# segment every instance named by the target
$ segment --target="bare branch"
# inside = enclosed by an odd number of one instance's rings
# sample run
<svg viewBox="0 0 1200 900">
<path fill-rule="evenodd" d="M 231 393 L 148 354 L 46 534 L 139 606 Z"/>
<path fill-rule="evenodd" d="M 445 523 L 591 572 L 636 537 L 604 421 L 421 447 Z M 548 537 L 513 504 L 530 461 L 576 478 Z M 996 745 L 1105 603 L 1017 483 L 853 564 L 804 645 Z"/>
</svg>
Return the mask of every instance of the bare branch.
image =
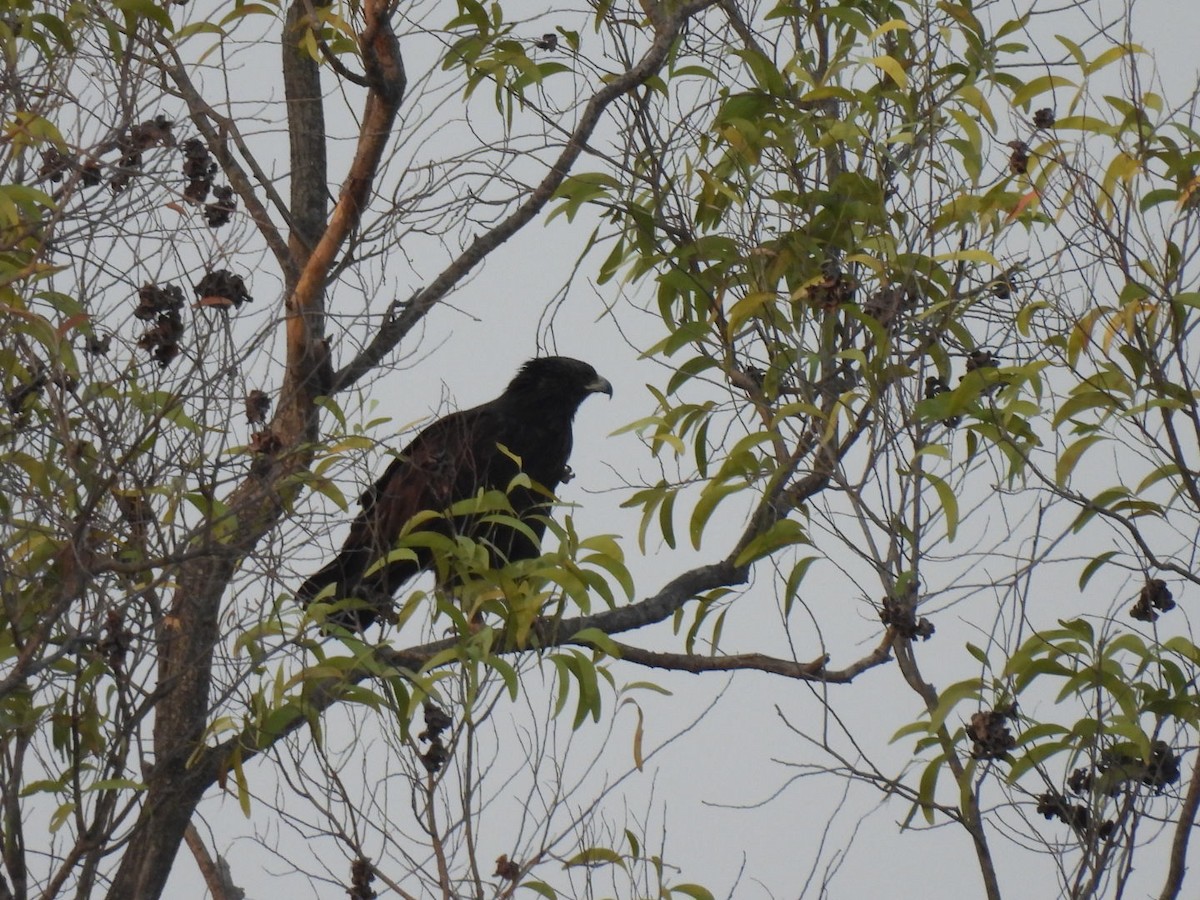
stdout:
<svg viewBox="0 0 1200 900">
<path fill-rule="evenodd" d="M 873 652 L 842 669 L 827 669 L 828 656 L 824 655 L 808 663 L 804 663 L 758 654 L 742 654 L 727 656 L 707 656 L 649 651 L 618 642 L 621 660 L 649 667 L 693 673 L 722 672 L 745 670 L 758 671 L 798 680 L 832 684 L 846 684 L 862 673 L 891 660 L 891 640 L 888 636 Z"/>
<path fill-rule="evenodd" d="M 245 892 L 233 883 L 228 865 L 219 855 L 215 861 L 209 853 L 198 831 L 193 823 L 189 823 L 185 832 L 184 838 L 196 861 L 213 900 L 243 900 Z"/>
</svg>

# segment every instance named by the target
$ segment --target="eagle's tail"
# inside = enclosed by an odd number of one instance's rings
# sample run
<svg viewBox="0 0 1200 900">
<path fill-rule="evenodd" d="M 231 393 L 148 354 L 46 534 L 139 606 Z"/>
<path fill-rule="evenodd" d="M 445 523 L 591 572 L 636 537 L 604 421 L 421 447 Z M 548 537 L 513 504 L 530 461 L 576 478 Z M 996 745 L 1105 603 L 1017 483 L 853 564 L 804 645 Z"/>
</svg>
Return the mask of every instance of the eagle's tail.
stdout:
<svg viewBox="0 0 1200 900">
<path fill-rule="evenodd" d="M 369 562 L 369 555 L 364 548 L 343 549 L 336 557 L 305 581 L 296 593 L 296 597 L 302 606 L 307 607 L 322 594 L 321 601 L 333 603 L 358 595 L 361 591 L 362 574 Z M 363 631 L 377 619 L 377 612 L 368 606 L 357 606 L 353 608 L 333 611 L 326 621 L 354 631 Z M 333 591 L 325 590 L 331 585 L 335 586 Z"/>
</svg>

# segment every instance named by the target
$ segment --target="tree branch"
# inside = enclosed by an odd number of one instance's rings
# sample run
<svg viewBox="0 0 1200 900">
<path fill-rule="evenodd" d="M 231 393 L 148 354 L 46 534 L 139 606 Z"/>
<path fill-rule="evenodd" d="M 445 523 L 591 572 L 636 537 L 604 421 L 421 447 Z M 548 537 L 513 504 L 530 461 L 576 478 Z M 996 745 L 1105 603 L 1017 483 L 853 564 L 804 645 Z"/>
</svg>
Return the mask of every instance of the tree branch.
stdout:
<svg viewBox="0 0 1200 900">
<path fill-rule="evenodd" d="M 873 652 L 839 671 L 826 668 L 829 658 L 826 654 L 806 664 L 756 653 L 727 656 L 707 656 L 649 651 L 621 643 L 617 643 L 621 660 L 649 667 L 698 674 L 709 672 L 722 672 L 742 670 L 758 671 L 794 679 L 821 683 L 848 684 L 861 673 L 890 661 L 891 638 L 889 634 Z"/>
<path fill-rule="evenodd" d="M 359 40 L 373 85 L 366 102 L 356 151 L 336 206 L 315 247 L 302 266 L 286 310 L 287 367 L 281 399 L 270 429 L 284 448 L 278 455 L 262 458 L 247 477 L 224 499 L 232 527 L 224 541 L 181 567 L 171 608 L 158 627 L 159 665 L 157 690 L 164 694 L 155 709 L 154 740 L 155 760 L 138 818 L 109 891 L 109 900 L 153 900 L 160 897 L 195 806 L 219 773 L 213 766 L 193 765 L 193 756 L 201 745 L 209 709 L 213 650 L 220 638 L 219 615 L 221 600 L 241 558 L 281 519 L 286 505 L 276 486 L 306 466 L 311 455 L 301 449 L 317 430 L 315 395 L 324 392 L 312 373 L 321 371 L 323 303 L 326 278 L 340 246 L 360 221 L 406 85 L 398 42 L 388 20 L 387 0 L 367 0 L 363 9 L 366 25 Z"/>
<path fill-rule="evenodd" d="M 1188 789 L 1175 824 L 1168 874 L 1159 900 L 1173 900 L 1179 896 L 1186 871 L 1187 853 L 1191 834 L 1194 828 L 1200 803 L 1200 755 L 1193 765 Z"/>
<path fill-rule="evenodd" d="M 570 172 L 609 105 L 644 83 L 661 69 L 680 30 L 689 17 L 715 4 L 719 0 L 695 0 L 680 5 L 671 15 L 658 17 L 654 41 L 639 61 L 627 71 L 609 82 L 596 92 L 585 106 L 569 139 L 547 174 L 518 208 L 493 228 L 476 239 L 430 284 L 415 293 L 396 316 L 384 322 L 371 342 L 334 377 L 333 393 L 347 389 L 379 364 L 400 342 L 474 267 L 540 213 Z"/>
<path fill-rule="evenodd" d="M 185 840 L 195 859 L 213 900 L 243 900 L 245 892 L 233 884 L 228 867 L 220 856 L 214 861 L 204 844 L 194 824 L 189 823 L 185 832 Z"/>
</svg>

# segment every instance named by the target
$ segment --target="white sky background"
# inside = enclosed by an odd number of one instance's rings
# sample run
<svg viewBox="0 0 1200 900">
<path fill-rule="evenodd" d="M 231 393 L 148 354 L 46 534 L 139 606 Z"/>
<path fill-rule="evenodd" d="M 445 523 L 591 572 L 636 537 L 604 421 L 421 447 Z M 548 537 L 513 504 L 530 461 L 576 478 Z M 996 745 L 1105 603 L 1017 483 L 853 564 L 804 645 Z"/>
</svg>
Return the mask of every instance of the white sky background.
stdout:
<svg viewBox="0 0 1200 900">
<path fill-rule="evenodd" d="M 804 777 L 800 764 L 832 762 L 786 727 L 779 714 L 813 734 L 822 716 L 817 687 L 758 674 L 678 676 L 617 665 L 618 679 L 654 681 L 673 690 L 671 698 L 640 693 L 649 750 L 695 720 L 720 695 L 719 701 L 691 732 L 651 760 L 610 798 L 609 817 L 620 825 L 624 803 L 632 817 L 650 817 L 649 839 L 664 831 L 663 854 L 685 879 L 737 898 L 818 896 L 819 872 L 846 856 L 827 896 L 842 898 L 874 896 L 960 898 L 983 894 L 966 833 L 945 825 L 935 834 L 899 833 L 909 805 L 899 800 L 885 804 L 872 786 L 854 786 L 843 804 L 844 781 L 834 777 Z M 560 219 L 526 228 L 505 246 L 431 317 L 419 343 L 409 341 L 386 375 L 362 387 L 364 396 L 399 426 L 442 410 L 474 405 L 495 396 L 524 359 L 546 350 L 587 359 L 614 384 L 615 398 L 587 400 L 576 420 L 575 480 L 561 489 L 562 499 L 581 504 L 575 515 L 581 531 L 622 533 L 641 597 L 696 562 L 722 556 L 742 523 L 730 511 L 728 529 L 712 528 L 701 555 L 653 547 L 641 558 L 635 545 L 639 512 L 619 510 L 626 477 L 656 478 L 655 463 L 634 438 L 611 433 L 654 409 L 646 383 L 665 384 L 664 372 L 636 354 L 659 337 L 651 321 L 642 322 L 618 306 L 624 337 L 605 308 L 622 300 L 614 283 L 593 289 L 588 260 L 546 332 L 544 309 L 566 283 L 589 226 Z M 202 806 L 204 836 L 232 865 L 234 880 L 255 900 L 286 894 L 330 900 L 344 896 L 342 887 L 287 874 L 288 860 L 305 869 L 318 854 L 345 880 L 349 868 L 330 844 L 305 843 L 286 827 L 276 832 L 268 803 L 257 803 L 251 821 L 243 820 L 235 799 L 215 797 Z M 839 713 L 878 763 L 900 771 L 911 743 L 885 744 L 895 728 L 919 715 L 919 702 L 890 666 L 868 672 L 852 685 L 828 687 Z M 1195 81 L 1200 20 L 1187 0 L 1142 0 L 1136 6 L 1134 39 L 1150 49 L 1169 101 L 1187 97 Z M 724 640 L 727 650 L 787 653 L 769 568 L 762 565 Z M 970 675 L 961 641 L 971 638 L 967 618 L 988 606 L 977 604 L 950 610 L 937 620 L 938 636 L 917 650 L 928 679 L 938 685 Z M 1002 885 L 1010 896 L 1053 897 L 1057 882 L 1048 858 L 1010 847 L 993 833 Z M 395 297 L 404 298 L 445 265 L 445 255 L 414 241 L 408 264 L 397 259 L 382 295 L 371 298 L 370 309 L 377 314 Z M 845 603 L 846 634 L 825 634 L 836 667 L 866 652 L 880 629 L 863 597 Z M 631 767 L 632 709 L 620 711 L 601 766 L 621 775 Z M 185 848 L 179 857 L 169 896 L 198 896 L 202 886 Z M 265 73 L 277 69 L 277 47 L 263 44 L 241 56 L 237 78 L 255 79 L 258 53 Z M 847 581 L 820 563 L 810 573 L 805 599 L 821 590 L 844 591 Z M 799 659 L 815 658 L 822 650 L 797 613 L 791 623 Z M 585 725 L 576 738 L 579 763 L 608 734 L 605 723 Z M 513 848 L 501 824 L 482 841 L 484 863 Z M 1077 569 L 1062 570 L 1061 616 L 1077 607 Z M 269 801 L 270 766 L 255 765 L 248 773 L 253 787 Z M 273 302 L 270 281 L 251 284 L 258 316 Z M 391 812 L 398 820 L 407 815 L 408 794 L 393 783 Z M 361 309 L 351 286 L 341 286 L 334 301 L 352 313 Z M 280 858 L 271 858 L 248 836 L 257 832 L 278 843 Z M 999 560 L 997 572 L 972 572 L 979 582 L 1011 575 L 1012 562 Z M 1162 871 L 1146 864 L 1146 892 L 1159 886 Z M 384 465 L 378 453 L 366 460 L 362 481 Z M 334 348 L 344 363 L 352 351 L 352 334 Z M 511 707 L 514 720 L 534 716 L 522 700 Z M 333 152 L 329 163 L 335 179 L 348 160 Z M 317 542 L 310 549 L 313 564 L 332 548 Z M 1133 587 L 1111 585 L 1121 604 Z M 1088 3 L 1085 10 L 1116 9 L 1117 3 Z M 500 769 L 512 768 L 520 785 L 519 762 L 506 760 Z M 819 871 L 807 894 L 801 892 L 813 868 Z M 497 715 L 501 728 L 510 716 L 503 702 Z M 1038 10 L 1073 6 L 1034 1 Z M 1005 818 L 1018 831 L 1022 821 L 1014 812 Z M 666 649 L 680 645 L 660 630 Z M 309 562 L 294 560 L 297 573 L 307 572 Z M 363 752 L 385 752 L 376 740 Z M 354 496 L 357 484 L 345 483 L 346 496 Z M 531 23 L 530 37 L 548 29 Z"/>
</svg>

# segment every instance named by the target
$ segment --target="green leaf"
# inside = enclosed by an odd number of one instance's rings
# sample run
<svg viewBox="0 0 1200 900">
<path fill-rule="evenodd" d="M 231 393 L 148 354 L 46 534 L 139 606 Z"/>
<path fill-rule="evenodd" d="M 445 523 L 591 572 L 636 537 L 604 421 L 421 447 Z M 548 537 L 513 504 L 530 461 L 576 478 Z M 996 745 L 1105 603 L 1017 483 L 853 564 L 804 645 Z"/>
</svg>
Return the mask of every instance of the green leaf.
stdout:
<svg viewBox="0 0 1200 900">
<path fill-rule="evenodd" d="M 564 201 L 547 215 L 547 223 L 560 214 L 565 214 L 569 222 L 573 220 L 583 205 L 597 202 L 603 198 L 607 198 L 621 190 L 621 183 L 614 177 L 606 173 L 592 172 L 569 176 L 559 185 L 554 194 L 554 198 Z"/>
<path fill-rule="evenodd" d="M 149 20 L 159 25 L 167 31 L 173 31 L 173 24 L 169 15 L 164 7 L 154 0 L 113 0 L 114 6 L 135 20 L 140 18 Z"/>
<path fill-rule="evenodd" d="M 918 804 L 927 823 L 933 826 L 935 819 L 935 813 L 936 789 L 939 773 L 947 758 L 944 753 L 936 757 L 925 767 L 919 780 L 918 797 Z"/>
<path fill-rule="evenodd" d="M 743 490 L 745 485 L 741 483 L 726 483 L 712 482 L 704 488 L 694 510 L 690 523 L 690 535 L 692 543 L 695 549 L 700 549 L 703 532 L 710 517 L 720 503 L 728 497 Z"/>
<path fill-rule="evenodd" d="M 941 727 L 955 707 L 964 700 L 973 699 L 977 700 L 981 699 L 983 688 L 979 678 L 972 678 L 949 685 L 941 691 L 938 697 L 937 705 L 930 715 L 929 730 L 933 731 Z"/>
<path fill-rule="evenodd" d="M 714 895 L 707 889 L 699 885 L 693 884 L 682 884 L 678 885 L 672 885 L 668 890 L 668 895 L 676 893 L 683 894 L 696 900 L 715 900 Z"/>
<path fill-rule="evenodd" d="M 1095 557 L 1086 565 L 1080 576 L 1078 584 L 1081 591 L 1084 589 L 1095 573 L 1114 557 L 1118 555 L 1118 551 L 1114 550 L 1106 551 Z"/>
<path fill-rule="evenodd" d="M 620 649 L 608 634 L 597 628 L 585 628 L 571 636 L 571 641 L 585 643 L 595 647 L 602 652 L 611 657 L 620 658 Z"/>
<path fill-rule="evenodd" d="M 973 262 L 999 269 L 1003 268 L 999 262 L 991 252 L 980 249 L 964 249 L 938 254 L 933 257 L 935 262 Z"/>
<path fill-rule="evenodd" d="M 242 764 L 242 754 L 239 746 L 232 751 L 230 762 L 233 768 L 237 790 L 237 794 L 239 805 L 244 816 L 249 819 L 251 815 L 251 795 Z"/>
<path fill-rule="evenodd" d="M 500 675 L 508 691 L 510 698 L 515 700 L 519 697 L 520 679 L 518 674 L 514 667 L 503 658 L 493 655 L 489 655 L 486 660 L 489 667 Z"/>
<path fill-rule="evenodd" d="M 596 867 L 604 865 L 617 865 L 624 868 L 625 864 L 620 854 L 606 847 L 591 847 L 582 851 L 564 862 L 564 868 L 579 867 Z"/>
<path fill-rule="evenodd" d="M 48 831 L 52 834 L 56 833 L 65 824 L 69 821 L 76 808 L 76 804 L 72 802 L 68 802 L 61 805 L 57 808 L 51 817 L 48 826 Z"/>
<path fill-rule="evenodd" d="M 895 743 L 901 739 L 910 735 L 915 734 L 925 735 L 929 733 L 929 727 L 928 723 L 922 720 L 908 723 L 900 727 L 890 738 L 889 743 Z"/>
<path fill-rule="evenodd" d="M 226 36 L 225 30 L 218 24 L 204 20 L 189 23 L 178 29 L 171 37 L 171 42 L 177 45 L 198 34 L 214 34 L 222 37 Z"/>
<path fill-rule="evenodd" d="M 1112 135 L 1120 132 L 1115 127 L 1105 120 L 1095 117 L 1083 115 L 1069 115 L 1056 120 L 1054 127 L 1056 131 L 1070 131 L 1074 130 L 1105 135 Z M 1171 200 L 1177 199 L 1178 193 L 1171 190 Z"/>
<path fill-rule="evenodd" d="M 1075 419 L 1080 413 L 1093 409 L 1101 409 L 1108 413 L 1115 412 L 1120 408 L 1115 398 L 1105 391 L 1085 389 L 1075 393 L 1060 405 L 1052 422 L 1052 427 L 1057 430 L 1064 422 Z"/>
<path fill-rule="evenodd" d="M 1042 765 L 1047 760 L 1056 755 L 1073 749 L 1071 741 L 1065 740 L 1049 741 L 1031 746 L 1016 758 L 1007 774 L 1006 779 L 1010 784 L 1014 784 L 1026 773 Z"/>
<path fill-rule="evenodd" d="M 1106 435 L 1090 435 L 1079 440 L 1067 447 L 1057 460 L 1055 478 L 1057 484 L 1061 487 L 1065 487 L 1075 467 L 1085 452 L 1096 444 L 1107 439 Z"/>
<path fill-rule="evenodd" d="M 809 543 L 806 532 L 800 523 L 788 518 L 784 518 L 775 521 L 767 530 L 750 541 L 733 562 L 736 567 L 747 565 L 786 547 Z"/>
<path fill-rule="evenodd" d="M 147 784 L 135 780 L 123 778 L 109 778 L 99 780 L 87 786 L 85 791 L 128 790 L 143 791 L 147 789 Z"/>
<path fill-rule="evenodd" d="M 1084 67 L 1084 74 L 1090 75 L 1102 68 L 1127 56 L 1146 52 L 1143 47 L 1135 44 L 1127 44 L 1112 47 L 1104 51 Z"/>
<path fill-rule="evenodd" d="M 926 471 L 925 477 L 934 488 L 938 495 L 941 506 L 946 518 L 947 539 L 952 542 L 955 538 L 959 516 L 957 499 L 952 488 L 942 479 Z"/>
<path fill-rule="evenodd" d="M 969 642 L 964 646 L 968 653 L 985 667 L 991 665 L 988 656 L 985 650 L 972 643 Z"/>
</svg>

